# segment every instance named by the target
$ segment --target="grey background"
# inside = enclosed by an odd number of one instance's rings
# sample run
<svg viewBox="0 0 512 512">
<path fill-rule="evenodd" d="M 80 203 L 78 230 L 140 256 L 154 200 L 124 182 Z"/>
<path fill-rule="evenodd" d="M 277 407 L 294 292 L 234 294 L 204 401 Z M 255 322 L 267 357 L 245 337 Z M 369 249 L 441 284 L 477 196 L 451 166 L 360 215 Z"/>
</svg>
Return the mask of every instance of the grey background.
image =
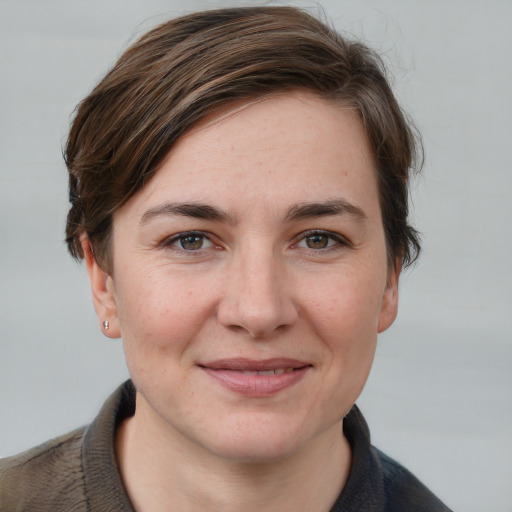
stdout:
<svg viewBox="0 0 512 512">
<path fill-rule="evenodd" d="M 510 149 L 512 130 L 512 2 L 508 0 L 415 2 L 404 0 L 326 0 L 319 2 L 339 29 L 364 39 L 383 54 L 394 76 L 396 92 L 424 135 L 427 159 L 423 175 L 415 184 L 413 221 L 424 234 L 424 252 L 417 267 L 403 276 L 401 284 L 401 310 L 395 326 L 381 337 L 373 372 L 359 403 L 371 426 L 374 443 L 406 465 L 454 509 L 467 512 L 512 511 L 512 272 L 512 218 Z M 108 394 L 127 376 L 120 342 L 105 339 L 98 330 L 84 268 L 70 260 L 62 242 L 67 203 L 66 174 L 60 152 L 73 110 L 129 42 L 158 22 L 191 10 L 229 5 L 224 1 L 104 0 L 0 0 L 0 389 L 0 456 L 7 456 L 90 421 Z M 294 5 L 314 6 L 313 2 L 286 2 Z"/>
</svg>

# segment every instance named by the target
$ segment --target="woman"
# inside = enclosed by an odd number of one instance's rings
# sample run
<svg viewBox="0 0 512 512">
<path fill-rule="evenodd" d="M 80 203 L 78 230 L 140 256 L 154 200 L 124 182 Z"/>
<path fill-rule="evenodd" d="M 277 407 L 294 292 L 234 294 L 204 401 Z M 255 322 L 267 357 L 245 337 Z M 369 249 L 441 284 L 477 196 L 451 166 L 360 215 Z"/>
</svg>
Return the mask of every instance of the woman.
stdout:
<svg viewBox="0 0 512 512">
<path fill-rule="evenodd" d="M 354 404 L 368 378 L 378 334 L 391 326 L 397 314 L 399 271 L 415 260 L 419 250 L 417 233 L 408 224 L 408 176 L 415 158 L 415 139 L 387 83 L 379 59 L 363 45 L 349 42 L 305 13 L 290 7 L 230 9 L 198 13 L 162 24 L 135 43 L 78 108 L 66 147 L 71 206 L 67 223 L 67 240 L 71 255 L 86 261 L 98 322 L 106 337 L 122 337 L 131 379 L 112 395 L 91 425 L 0 463 L 1 510 L 164 510 L 443 511 L 448 509 L 403 467 L 371 446 L 367 426 Z"/>
</svg>

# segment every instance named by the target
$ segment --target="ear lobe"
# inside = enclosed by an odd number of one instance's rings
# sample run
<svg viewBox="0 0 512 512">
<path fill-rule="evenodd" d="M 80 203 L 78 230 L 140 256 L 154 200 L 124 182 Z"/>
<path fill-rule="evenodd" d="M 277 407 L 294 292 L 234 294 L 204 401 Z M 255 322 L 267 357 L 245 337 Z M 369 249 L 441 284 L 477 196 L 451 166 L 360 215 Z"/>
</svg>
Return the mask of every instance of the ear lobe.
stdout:
<svg viewBox="0 0 512 512">
<path fill-rule="evenodd" d="M 383 296 L 377 331 L 380 333 L 384 331 L 390 327 L 396 318 L 398 311 L 398 287 L 399 277 L 401 270 L 401 263 L 398 258 L 394 267 L 390 269 L 386 286 Z"/>
<path fill-rule="evenodd" d="M 120 338 L 120 331 L 116 299 L 115 297 L 112 277 L 100 266 L 96 260 L 89 240 L 86 234 L 81 237 L 81 243 L 85 258 L 87 270 L 90 282 L 94 306 L 100 327 L 104 335 L 110 338 Z M 104 328 L 104 321 L 108 321 L 108 329 Z"/>
</svg>

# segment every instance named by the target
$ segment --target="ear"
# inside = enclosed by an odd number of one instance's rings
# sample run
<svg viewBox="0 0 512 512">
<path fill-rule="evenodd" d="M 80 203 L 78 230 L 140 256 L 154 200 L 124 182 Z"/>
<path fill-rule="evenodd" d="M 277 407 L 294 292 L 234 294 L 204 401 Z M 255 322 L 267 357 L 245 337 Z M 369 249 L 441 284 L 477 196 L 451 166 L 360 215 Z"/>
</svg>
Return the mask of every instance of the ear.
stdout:
<svg viewBox="0 0 512 512">
<path fill-rule="evenodd" d="M 120 333 L 117 306 L 112 278 L 98 263 L 95 258 L 92 247 L 87 235 L 82 235 L 81 242 L 92 292 L 94 308 L 98 317 L 100 328 L 104 335 L 110 338 L 120 338 Z M 108 330 L 104 328 L 104 321 L 108 321 Z"/>
<path fill-rule="evenodd" d="M 378 333 L 381 333 L 390 327 L 396 318 L 398 311 L 398 285 L 401 268 L 401 263 L 400 259 L 397 259 L 394 266 L 390 266 L 388 273 L 388 277 L 382 300 L 381 308 L 378 325 Z"/>
</svg>

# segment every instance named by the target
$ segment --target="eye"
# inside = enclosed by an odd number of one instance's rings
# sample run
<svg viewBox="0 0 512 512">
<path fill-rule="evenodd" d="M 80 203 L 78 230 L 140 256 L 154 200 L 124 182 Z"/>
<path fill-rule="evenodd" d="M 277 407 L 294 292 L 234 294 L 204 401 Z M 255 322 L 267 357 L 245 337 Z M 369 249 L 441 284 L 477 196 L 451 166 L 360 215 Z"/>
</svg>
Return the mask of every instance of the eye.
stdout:
<svg viewBox="0 0 512 512">
<path fill-rule="evenodd" d="M 339 235 L 330 232 L 318 231 L 310 231 L 302 234 L 302 237 L 294 246 L 314 250 L 325 250 L 337 246 L 345 246 L 349 244 L 344 238 Z"/>
<path fill-rule="evenodd" d="M 304 241 L 307 247 L 311 249 L 323 249 L 333 244 L 333 240 L 324 234 L 315 234 L 305 238 Z"/>
<path fill-rule="evenodd" d="M 181 247 L 186 250 L 198 250 L 202 248 L 204 243 L 204 237 L 200 235 L 189 235 L 179 238 L 179 243 Z"/>
<path fill-rule="evenodd" d="M 164 245 L 168 247 L 170 246 L 179 249 L 186 251 L 198 251 L 202 249 L 213 247 L 214 245 L 210 239 L 204 234 L 200 232 L 187 232 L 185 233 L 181 233 L 165 241 Z"/>
</svg>

